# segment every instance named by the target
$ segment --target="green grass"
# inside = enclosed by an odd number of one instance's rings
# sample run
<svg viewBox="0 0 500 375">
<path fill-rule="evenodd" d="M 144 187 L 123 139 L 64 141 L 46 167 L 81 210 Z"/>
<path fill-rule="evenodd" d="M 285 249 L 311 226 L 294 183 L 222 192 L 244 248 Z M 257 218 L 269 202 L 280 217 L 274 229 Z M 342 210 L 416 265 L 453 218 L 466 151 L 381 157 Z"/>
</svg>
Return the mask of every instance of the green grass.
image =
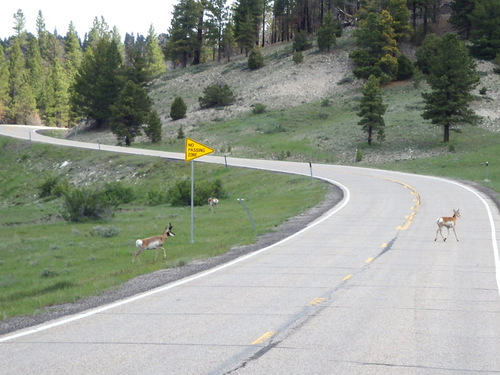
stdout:
<svg viewBox="0 0 500 375">
<path fill-rule="evenodd" d="M 213 214 L 207 206 L 195 207 L 194 243 L 190 244 L 190 207 L 147 206 L 147 193 L 152 190 L 166 190 L 176 182 L 190 177 L 190 164 L 183 162 L 171 162 L 151 157 L 141 157 L 94 152 L 24 142 L 0 137 L 0 154 L 4 162 L 0 172 L 0 180 L 4 182 L 0 195 L 0 313 L 2 319 L 19 315 L 34 314 L 42 308 L 102 293 L 136 276 L 165 268 L 184 265 L 196 259 L 211 257 L 224 253 L 234 246 L 254 243 L 257 236 L 273 230 L 285 220 L 322 201 L 326 190 L 326 183 L 311 184 L 310 178 L 268 172 L 195 163 L 195 183 L 220 179 L 227 194 Z M 67 223 L 60 218 L 62 199 L 38 199 L 38 187 L 48 174 L 80 182 L 79 185 L 101 183 L 119 178 L 124 185 L 133 187 L 137 198 L 131 203 L 123 206 L 107 221 L 84 223 Z M 167 259 L 154 262 L 154 252 L 148 251 L 141 254 L 142 265 L 131 262 L 136 239 L 161 234 L 170 221 L 176 236 L 166 241 Z M 243 198 L 255 221 L 257 231 L 254 235 L 249 218 L 237 198 Z M 99 229 L 111 227 L 119 234 L 113 237 L 101 237 Z M 66 160 L 72 163 L 61 169 L 61 163 Z"/>
</svg>

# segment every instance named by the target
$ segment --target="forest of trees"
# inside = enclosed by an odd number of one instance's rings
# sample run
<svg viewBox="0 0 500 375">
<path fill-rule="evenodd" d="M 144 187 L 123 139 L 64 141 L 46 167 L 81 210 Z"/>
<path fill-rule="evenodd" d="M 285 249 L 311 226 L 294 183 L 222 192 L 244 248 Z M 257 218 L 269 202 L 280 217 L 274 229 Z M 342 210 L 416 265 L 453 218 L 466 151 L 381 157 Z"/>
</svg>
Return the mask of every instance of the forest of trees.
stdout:
<svg viewBox="0 0 500 375">
<path fill-rule="evenodd" d="M 41 10 L 36 21 L 36 35 L 26 32 L 25 18 L 21 9 L 13 17 L 13 35 L 0 41 L 0 123 L 41 124 L 72 127 L 81 119 L 92 120 L 97 127 L 109 127 L 115 134 L 131 143 L 142 131 L 153 141 L 161 140 L 161 121 L 153 109 L 147 93 L 148 82 L 160 75 L 169 67 L 179 68 L 211 61 L 228 62 L 234 54 L 248 54 L 257 47 L 293 40 L 297 35 L 307 35 L 311 38 L 317 38 L 321 51 L 334 51 L 335 37 L 339 33 L 338 26 L 354 27 L 357 49 L 350 55 L 355 64 L 354 75 L 363 81 L 372 75 L 383 82 L 411 77 L 413 65 L 401 52 L 402 43 L 410 43 L 418 47 L 441 21 L 442 13 L 451 13 L 450 23 L 461 38 L 470 40 L 470 52 L 476 57 L 486 59 L 500 59 L 500 2 L 496 0 L 240 0 L 233 2 L 226 0 L 178 0 L 172 13 L 171 26 L 165 33 L 157 34 L 152 25 L 147 36 L 126 34 L 123 38 L 116 28 L 110 28 L 104 19 L 95 18 L 93 26 L 81 39 L 71 23 L 65 36 L 47 31 Z"/>
</svg>

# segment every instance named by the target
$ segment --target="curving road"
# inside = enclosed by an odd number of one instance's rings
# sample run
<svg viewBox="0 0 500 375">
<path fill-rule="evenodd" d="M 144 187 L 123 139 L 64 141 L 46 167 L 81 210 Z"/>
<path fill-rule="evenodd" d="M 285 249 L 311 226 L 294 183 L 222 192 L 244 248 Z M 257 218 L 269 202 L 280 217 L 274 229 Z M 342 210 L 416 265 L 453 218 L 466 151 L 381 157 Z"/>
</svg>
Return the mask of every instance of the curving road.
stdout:
<svg viewBox="0 0 500 375">
<path fill-rule="evenodd" d="M 314 176 L 337 184 L 344 190 L 344 200 L 332 210 L 300 232 L 279 243 L 214 269 L 110 305 L 0 337 L 1 374 L 230 374 L 234 375 L 261 374 L 500 374 L 500 263 L 498 251 L 500 216 L 497 208 L 487 196 L 469 187 L 450 180 L 386 171 L 329 165 L 313 165 Z M 184 155 L 76 142 L 43 137 L 26 127 L 0 126 L 0 134 L 43 142 L 110 151 L 150 154 L 182 160 Z M 230 165 L 309 175 L 309 164 L 257 160 L 227 159 Z M 452 233 L 447 242 L 435 241 L 436 217 L 452 215 L 452 208 L 459 208 L 462 215 L 457 226 L 458 243 Z M 223 164 L 224 158 L 205 156 L 199 161 Z"/>
</svg>

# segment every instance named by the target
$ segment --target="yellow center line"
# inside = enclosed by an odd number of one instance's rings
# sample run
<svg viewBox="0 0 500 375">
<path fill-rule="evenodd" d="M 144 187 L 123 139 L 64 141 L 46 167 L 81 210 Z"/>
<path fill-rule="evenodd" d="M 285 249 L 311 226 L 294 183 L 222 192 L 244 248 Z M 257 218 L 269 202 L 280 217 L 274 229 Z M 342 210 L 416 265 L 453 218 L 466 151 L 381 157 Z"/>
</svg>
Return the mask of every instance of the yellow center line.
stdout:
<svg viewBox="0 0 500 375">
<path fill-rule="evenodd" d="M 270 332 L 267 332 L 256 340 L 251 343 L 251 345 L 257 345 L 262 343 L 276 334 L 276 332 L 272 331 L 268 331 Z"/>
<path fill-rule="evenodd" d="M 371 257 L 367 259 L 366 258 L 365 263 L 369 263 L 373 261 L 374 259 L 375 258 Z"/>
<path fill-rule="evenodd" d="M 318 304 L 325 300 L 325 298 L 317 297 L 319 298 L 316 298 L 309 303 L 308 306 L 313 306 Z"/>
<path fill-rule="evenodd" d="M 353 277 L 353 276 L 354 275 L 350 274 L 348 275 L 342 279 L 342 281 L 346 281 Z"/>
</svg>

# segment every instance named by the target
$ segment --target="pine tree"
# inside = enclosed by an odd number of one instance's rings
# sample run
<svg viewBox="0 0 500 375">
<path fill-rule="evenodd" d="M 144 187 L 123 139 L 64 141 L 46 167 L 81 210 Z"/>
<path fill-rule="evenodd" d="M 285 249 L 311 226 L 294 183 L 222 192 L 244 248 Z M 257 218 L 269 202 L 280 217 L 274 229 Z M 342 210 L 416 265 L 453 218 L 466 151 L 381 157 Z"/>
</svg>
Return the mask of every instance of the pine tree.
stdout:
<svg viewBox="0 0 500 375">
<path fill-rule="evenodd" d="M 170 115 L 173 121 L 178 120 L 183 118 L 186 117 L 187 106 L 182 98 L 183 97 L 177 96 L 172 103 L 170 111 Z"/>
<path fill-rule="evenodd" d="M 484 0 L 478 1 L 476 0 L 474 10 L 469 16 L 473 29 L 471 33 L 471 40 L 472 44 L 471 51 L 473 55 L 479 58 L 493 60 L 500 51 L 500 0 Z"/>
<path fill-rule="evenodd" d="M 380 79 L 371 74 L 363 88 L 363 95 L 360 104 L 360 110 L 357 114 L 361 119 L 358 123 L 362 128 L 365 133 L 367 133 L 368 137 L 367 141 L 368 145 L 372 145 L 373 132 L 377 131 L 377 139 L 382 142 L 385 138 L 385 131 L 384 133 L 385 123 L 383 116 L 385 113 L 387 106 L 383 104 L 382 91 L 380 88 Z"/>
<path fill-rule="evenodd" d="M 331 13 L 327 12 L 324 17 L 322 26 L 318 29 L 317 36 L 318 47 L 321 51 L 325 50 L 329 51 L 331 47 L 336 46 L 336 36 L 337 28 L 335 22 Z"/>
<path fill-rule="evenodd" d="M 0 123 L 5 123 L 7 119 L 8 105 L 9 91 L 9 78 L 8 63 L 6 59 L 4 50 L 2 45 L 0 42 Z"/>
<path fill-rule="evenodd" d="M 14 123 L 25 124 L 33 124 L 36 120 L 36 101 L 32 90 L 28 82 L 28 73 L 25 67 L 25 60 L 21 48 L 21 38 L 16 37 L 9 49 L 9 100 L 8 104 L 9 112 L 8 116 L 10 121 Z"/>
<path fill-rule="evenodd" d="M 116 135 L 119 141 L 124 139 L 127 145 L 134 141 L 135 137 L 141 134 L 142 125 L 146 123 L 151 119 L 150 115 L 151 111 L 151 102 L 145 89 L 139 85 L 132 82 L 128 81 L 117 97 L 115 103 L 111 105 L 110 127 L 112 132 Z"/>
<path fill-rule="evenodd" d="M 473 11 L 475 6 L 475 2 L 470 0 L 454 0 L 451 4 L 451 10 L 452 12 L 449 21 L 460 34 L 465 36 L 466 39 L 469 39 L 471 28 L 471 22 L 469 16 Z"/>
<path fill-rule="evenodd" d="M 152 143 L 157 143 L 162 140 L 162 135 L 161 131 L 162 123 L 158 113 L 154 110 L 150 112 L 150 113 L 148 121 L 144 129 L 145 134 L 149 138 Z"/>
<path fill-rule="evenodd" d="M 166 71 L 166 67 L 164 61 L 164 57 L 160 47 L 158 38 L 155 32 L 153 25 L 151 23 L 146 41 L 145 56 L 145 60 L 147 64 L 147 69 L 150 77 L 155 77 Z"/>
<path fill-rule="evenodd" d="M 67 73 L 62 65 L 57 58 L 55 58 L 45 89 L 45 98 L 44 96 L 45 111 L 42 117 L 46 125 L 51 126 L 63 127 L 68 126 L 71 118 L 70 108 L 69 91 L 70 84 Z"/>
<path fill-rule="evenodd" d="M 425 105 L 422 117 L 439 126 L 443 126 L 443 143 L 449 142 L 450 136 L 450 129 L 464 123 L 474 124 L 478 119 L 473 110 L 469 107 L 469 103 L 474 99 L 470 91 L 479 84 L 479 77 L 476 71 L 476 64 L 469 54 L 467 49 L 456 34 L 447 34 L 438 41 L 436 55 L 431 58 L 427 80 L 433 91 L 422 94 Z"/>
<path fill-rule="evenodd" d="M 97 127 L 104 127 L 108 125 L 111 114 L 111 106 L 115 101 L 123 86 L 122 68 L 121 67 L 122 59 L 116 43 L 102 37 L 97 43 L 95 47 L 87 50 L 81 65 L 76 75 L 71 100 L 74 107 L 80 115 L 95 120 Z"/>
<path fill-rule="evenodd" d="M 168 55 L 175 64 L 179 64 L 183 67 L 186 67 L 190 58 L 194 56 L 197 50 L 198 50 L 202 47 L 198 45 L 198 30 L 199 14 L 201 10 L 200 4 L 193 0 L 180 0 L 178 4 L 174 6 L 173 17 L 172 15 L 171 27 L 169 31 L 170 37 L 168 47 Z"/>
</svg>

